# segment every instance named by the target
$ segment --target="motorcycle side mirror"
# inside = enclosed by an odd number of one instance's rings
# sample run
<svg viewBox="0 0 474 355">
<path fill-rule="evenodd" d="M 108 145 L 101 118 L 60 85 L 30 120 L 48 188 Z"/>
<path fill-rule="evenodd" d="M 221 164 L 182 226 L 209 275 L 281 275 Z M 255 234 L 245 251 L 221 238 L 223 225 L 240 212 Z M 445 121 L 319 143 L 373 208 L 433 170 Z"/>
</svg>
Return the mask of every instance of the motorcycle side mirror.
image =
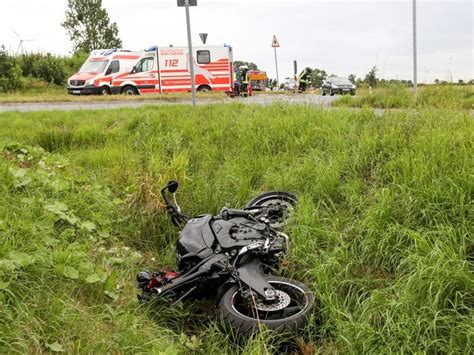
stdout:
<svg viewBox="0 0 474 355">
<path fill-rule="evenodd" d="M 178 182 L 176 181 L 169 181 L 167 187 L 169 192 L 171 193 L 175 193 L 177 191 L 178 187 Z"/>
</svg>

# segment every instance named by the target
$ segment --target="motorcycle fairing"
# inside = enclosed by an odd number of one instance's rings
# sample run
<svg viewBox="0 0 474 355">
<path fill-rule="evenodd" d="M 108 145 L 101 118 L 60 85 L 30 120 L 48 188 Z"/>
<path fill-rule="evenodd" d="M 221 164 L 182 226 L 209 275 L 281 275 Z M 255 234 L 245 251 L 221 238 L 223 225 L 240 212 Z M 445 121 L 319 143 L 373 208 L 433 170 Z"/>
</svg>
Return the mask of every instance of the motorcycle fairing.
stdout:
<svg viewBox="0 0 474 355">
<path fill-rule="evenodd" d="M 180 234 L 178 239 L 177 246 L 178 252 L 180 255 L 193 254 L 206 257 L 212 254 L 212 247 L 215 239 L 209 223 L 212 217 L 211 215 L 206 215 L 202 217 L 191 219 L 183 229 Z"/>
</svg>

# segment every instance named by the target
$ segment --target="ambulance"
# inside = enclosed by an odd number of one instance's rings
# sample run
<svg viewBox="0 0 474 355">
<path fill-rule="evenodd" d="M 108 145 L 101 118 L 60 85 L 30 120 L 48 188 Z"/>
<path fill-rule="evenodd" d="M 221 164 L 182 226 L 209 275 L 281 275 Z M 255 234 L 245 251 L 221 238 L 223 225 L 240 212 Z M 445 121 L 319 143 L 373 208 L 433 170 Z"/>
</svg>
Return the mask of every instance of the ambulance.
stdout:
<svg viewBox="0 0 474 355">
<path fill-rule="evenodd" d="M 193 60 L 191 64 L 188 47 L 160 47 L 156 46 L 148 49 L 145 53 L 129 72 L 116 76 L 112 82 L 111 93 L 116 94 L 134 95 L 152 93 L 191 92 L 191 79 L 190 70 L 192 65 L 194 69 L 196 90 L 201 92 L 218 91 L 231 92 L 233 85 L 233 54 L 232 47 L 227 45 L 217 46 L 193 46 Z"/>
<path fill-rule="evenodd" d="M 118 75 L 124 73 L 128 73 L 135 63 L 142 57 L 144 52 L 113 49 L 101 49 L 92 51 L 86 61 L 82 66 L 79 71 L 68 79 L 68 84 L 67 89 L 69 94 L 73 95 L 96 94 L 104 95 L 111 93 L 111 84 L 113 79 Z"/>
</svg>

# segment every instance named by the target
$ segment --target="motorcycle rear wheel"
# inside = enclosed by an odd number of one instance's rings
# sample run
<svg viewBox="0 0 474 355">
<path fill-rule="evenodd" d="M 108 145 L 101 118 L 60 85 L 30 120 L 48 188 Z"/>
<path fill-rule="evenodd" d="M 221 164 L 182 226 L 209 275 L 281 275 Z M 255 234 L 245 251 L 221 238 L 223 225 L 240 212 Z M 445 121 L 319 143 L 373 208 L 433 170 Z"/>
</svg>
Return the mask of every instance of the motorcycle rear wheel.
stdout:
<svg viewBox="0 0 474 355">
<path fill-rule="evenodd" d="M 270 191 L 257 196 L 247 203 L 245 207 L 247 209 L 256 206 L 278 207 L 281 212 L 275 215 L 270 218 L 270 227 L 277 229 L 281 229 L 288 221 L 292 216 L 295 206 L 297 205 L 298 199 L 296 195 L 290 192 L 282 191 Z"/>
<path fill-rule="evenodd" d="M 273 303 L 266 303 L 254 296 L 249 304 L 242 295 L 242 290 L 239 289 L 238 285 L 234 285 L 224 293 L 218 305 L 218 311 L 225 323 L 229 326 L 239 335 L 246 337 L 259 330 L 261 325 L 280 334 L 289 333 L 296 333 L 305 327 L 309 317 L 313 311 L 315 299 L 313 294 L 307 286 L 297 281 L 285 278 L 273 276 L 268 276 L 267 281 L 275 288 L 277 295 L 277 300 Z"/>
</svg>

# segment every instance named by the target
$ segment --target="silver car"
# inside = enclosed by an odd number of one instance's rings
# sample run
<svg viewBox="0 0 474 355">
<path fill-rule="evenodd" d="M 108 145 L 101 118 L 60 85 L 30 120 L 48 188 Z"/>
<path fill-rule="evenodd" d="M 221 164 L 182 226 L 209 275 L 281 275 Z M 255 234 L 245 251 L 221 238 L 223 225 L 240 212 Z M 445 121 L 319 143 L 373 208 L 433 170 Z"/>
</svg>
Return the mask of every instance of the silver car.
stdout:
<svg viewBox="0 0 474 355">
<path fill-rule="evenodd" d="M 335 94 L 347 94 L 356 95 L 356 86 L 346 78 L 332 77 L 327 79 L 323 83 L 321 87 L 321 93 L 324 97 L 327 93 L 332 96 Z"/>
</svg>

